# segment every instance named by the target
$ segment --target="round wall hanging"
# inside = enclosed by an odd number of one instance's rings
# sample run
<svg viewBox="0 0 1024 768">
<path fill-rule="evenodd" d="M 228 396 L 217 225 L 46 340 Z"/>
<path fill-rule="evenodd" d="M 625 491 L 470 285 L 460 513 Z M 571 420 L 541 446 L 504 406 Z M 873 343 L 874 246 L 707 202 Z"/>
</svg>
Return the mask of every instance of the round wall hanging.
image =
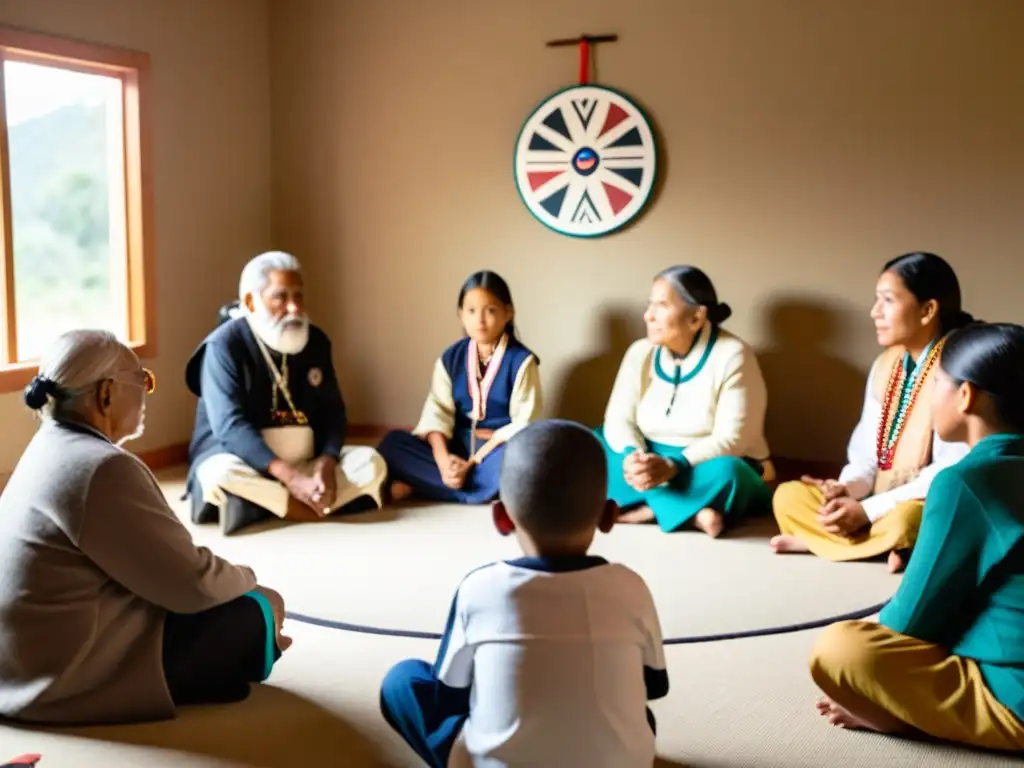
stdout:
<svg viewBox="0 0 1024 768">
<path fill-rule="evenodd" d="M 636 217 L 648 202 L 655 179 L 657 152 L 654 134 L 643 111 L 622 93 L 607 87 L 586 83 L 561 90 L 543 101 L 526 120 L 517 139 L 514 158 L 515 181 L 522 200 L 533 215 L 546 226 L 564 235 L 579 237 L 597 237 L 619 229 Z M 581 64 L 581 81 L 585 81 L 585 70 Z"/>
</svg>

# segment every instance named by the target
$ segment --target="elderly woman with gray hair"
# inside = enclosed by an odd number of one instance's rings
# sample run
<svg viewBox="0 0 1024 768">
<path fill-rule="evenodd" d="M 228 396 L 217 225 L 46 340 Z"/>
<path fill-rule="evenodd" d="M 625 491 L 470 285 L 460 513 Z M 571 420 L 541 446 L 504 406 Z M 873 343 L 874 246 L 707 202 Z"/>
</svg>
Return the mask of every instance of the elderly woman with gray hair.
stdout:
<svg viewBox="0 0 1024 768">
<path fill-rule="evenodd" d="M 22 456 L 0 500 L 0 716 L 36 723 L 108 723 L 170 718 L 177 705 L 235 701 L 246 697 L 250 683 L 264 680 L 290 639 L 280 634 L 285 609 L 279 595 L 258 585 L 251 569 L 232 564 L 197 546 L 169 506 L 155 478 L 142 462 L 119 446 L 142 432 L 146 395 L 154 390 L 155 380 L 130 349 L 108 332 L 79 330 L 64 334 L 54 343 L 25 393 L 26 404 L 41 413 L 41 426 Z"/>
<path fill-rule="evenodd" d="M 755 354 L 745 343 L 719 326 L 732 314 L 727 304 L 720 303 L 710 279 L 694 266 L 674 266 L 655 277 L 644 317 L 648 335 L 630 346 L 619 368 L 600 432 L 609 462 L 609 497 L 625 511 L 619 518 L 621 522 L 657 522 L 664 532 L 676 531 L 691 522 L 714 538 L 722 533 L 727 523 L 748 515 L 769 512 L 774 472 L 764 431 L 767 402 L 766 387 Z"/>
</svg>

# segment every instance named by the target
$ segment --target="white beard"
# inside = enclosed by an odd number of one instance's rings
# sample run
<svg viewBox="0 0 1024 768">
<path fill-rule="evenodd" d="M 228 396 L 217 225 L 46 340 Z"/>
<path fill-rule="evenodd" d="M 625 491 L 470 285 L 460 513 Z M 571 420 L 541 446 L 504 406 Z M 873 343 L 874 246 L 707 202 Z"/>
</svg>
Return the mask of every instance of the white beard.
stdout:
<svg viewBox="0 0 1024 768">
<path fill-rule="evenodd" d="M 267 346 L 282 354 L 296 354 L 302 351 L 308 343 L 309 327 L 309 320 L 306 314 L 292 315 L 286 315 L 278 319 L 274 319 L 261 302 L 257 300 L 255 311 L 249 314 L 250 324 L 253 329 Z"/>
</svg>

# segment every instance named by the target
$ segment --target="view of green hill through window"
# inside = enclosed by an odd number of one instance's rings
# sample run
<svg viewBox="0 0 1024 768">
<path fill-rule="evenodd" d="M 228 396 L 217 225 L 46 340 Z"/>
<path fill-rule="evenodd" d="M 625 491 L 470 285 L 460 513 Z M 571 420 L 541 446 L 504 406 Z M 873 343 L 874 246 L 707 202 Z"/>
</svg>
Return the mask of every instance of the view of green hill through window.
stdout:
<svg viewBox="0 0 1024 768">
<path fill-rule="evenodd" d="M 127 338 L 123 137 L 120 80 L 34 64 L 7 61 L 4 68 L 8 130 L 14 254 L 14 277 L 18 359 L 29 360 L 38 357 L 56 334 L 75 327 L 105 328 Z"/>
</svg>

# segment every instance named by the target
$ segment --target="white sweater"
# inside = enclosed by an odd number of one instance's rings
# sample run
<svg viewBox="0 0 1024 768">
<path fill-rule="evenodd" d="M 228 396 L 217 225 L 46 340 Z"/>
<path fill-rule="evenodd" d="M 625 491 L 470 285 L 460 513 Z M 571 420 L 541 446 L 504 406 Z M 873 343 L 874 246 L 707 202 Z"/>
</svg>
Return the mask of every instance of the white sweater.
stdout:
<svg viewBox="0 0 1024 768">
<path fill-rule="evenodd" d="M 633 343 L 624 356 L 606 410 L 604 423 L 605 437 L 612 449 L 620 453 L 632 448 L 645 450 L 645 440 L 680 447 L 681 455 L 691 466 L 720 456 L 747 457 L 759 460 L 767 460 L 771 454 L 764 433 L 767 398 L 766 386 L 757 359 L 748 345 L 722 328 L 714 329 L 708 324 L 702 329 L 689 353 L 676 363 L 667 349 L 653 345 L 645 339 Z"/>
</svg>

